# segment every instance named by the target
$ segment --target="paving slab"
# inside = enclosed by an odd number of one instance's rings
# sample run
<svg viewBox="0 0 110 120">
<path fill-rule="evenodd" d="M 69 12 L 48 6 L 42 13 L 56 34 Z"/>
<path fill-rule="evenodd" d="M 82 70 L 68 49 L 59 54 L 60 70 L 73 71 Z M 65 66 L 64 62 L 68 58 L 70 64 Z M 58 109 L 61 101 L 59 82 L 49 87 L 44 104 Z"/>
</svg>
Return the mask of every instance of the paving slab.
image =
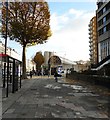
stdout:
<svg viewBox="0 0 110 120">
<path fill-rule="evenodd" d="M 32 118 L 34 119 L 39 118 L 56 118 L 83 119 L 88 120 L 92 118 L 96 120 L 97 119 L 107 119 L 109 120 L 109 116 L 108 111 L 109 113 L 109 106 L 108 108 L 109 102 L 110 94 L 104 94 L 96 92 L 96 91 L 92 86 L 88 85 L 88 86 L 82 83 L 77 82 L 73 82 L 73 84 L 66 81 L 65 78 L 59 78 L 59 81 L 57 82 L 51 77 L 52 78 L 44 77 L 34 78 L 35 79 L 25 80 L 24 80 L 22 84 L 22 88 L 14 94 L 9 94 L 9 98 L 2 98 L 2 118 L 6 119 L 7 118 L 25 118 L 23 119 Z"/>
</svg>

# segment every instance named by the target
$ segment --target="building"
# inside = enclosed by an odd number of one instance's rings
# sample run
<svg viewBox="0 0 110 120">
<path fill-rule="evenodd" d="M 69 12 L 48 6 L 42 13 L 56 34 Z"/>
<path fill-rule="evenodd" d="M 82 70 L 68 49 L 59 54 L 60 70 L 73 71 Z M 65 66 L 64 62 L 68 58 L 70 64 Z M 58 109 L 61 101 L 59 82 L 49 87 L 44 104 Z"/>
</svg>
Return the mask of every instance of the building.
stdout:
<svg viewBox="0 0 110 120">
<path fill-rule="evenodd" d="M 66 70 L 72 68 L 73 68 L 75 62 L 63 57 L 60 57 L 60 58 L 62 62 L 63 69 Z"/>
<path fill-rule="evenodd" d="M 89 62 L 91 61 L 87 61 L 79 60 L 81 61 L 76 61 L 74 65 L 73 64 L 74 68 L 74 71 L 78 72 L 82 72 L 89 69 L 91 63 Z"/>
<path fill-rule="evenodd" d="M 106 58 L 106 57 L 110 55 L 110 2 L 109 0 L 106 2 L 101 2 L 101 0 L 97 2 L 97 9 L 96 13 L 97 19 L 97 25 L 98 41 L 98 55 L 99 59 L 98 63 L 99 62 Z"/>
<path fill-rule="evenodd" d="M 44 54 L 44 58 L 45 60 L 44 65 L 47 66 L 48 66 L 49 59 L 53 57 L 54 56 L 58 56 L 59 57 L 61 61 L 61 65 L 63 66 L 63 69 L 68 69 L 74 67 L 72 66 L 74 62 L 67 59 L 63 57 L 59 56 L 55 53 L 53 52 L 45 51 Z"/>
<path fill-rule="evenodd" d="M 48 61 L 50 57 L 54 55 L 54 52 L 45 51 L 44 54 L 44 62 L 45 66 L 48 66 Z"/>
<path fill-rule="evenodd" d="M 26 71 L 29 72 L 31 70 L 36 70 L 36 64 L 33 62 L 31 61 L 33 60 L 27 59 L 26 60 Z"/>
<path fill-rule="evenodd" d="M 97 33 L 97 27 L 96 20 L 96 16 L 95 16 L 90 20 L 89 27 L 89 37 L 90 41 L 89 42 L 90 46 L 89 44 L 90 50 L 89 49 L 90 52 L 90 59 L 91 65 L 97 64 L 98 62 L 98 46 Z"/>
<path fill-rule="evenodd" d="M 11 57 L 12 57 L 21 61 L 22 60 L 22 56 L 18 53 L 15 51 L 16 50 L 9 47 L 7 47 L 7 49 L 6 54 L 10 56 Z M 5 54 L 5 46 L 2 42 L 1 40 L 0 42 L 0 54 L 3 54 L 1 53 Z"/>
</svg>

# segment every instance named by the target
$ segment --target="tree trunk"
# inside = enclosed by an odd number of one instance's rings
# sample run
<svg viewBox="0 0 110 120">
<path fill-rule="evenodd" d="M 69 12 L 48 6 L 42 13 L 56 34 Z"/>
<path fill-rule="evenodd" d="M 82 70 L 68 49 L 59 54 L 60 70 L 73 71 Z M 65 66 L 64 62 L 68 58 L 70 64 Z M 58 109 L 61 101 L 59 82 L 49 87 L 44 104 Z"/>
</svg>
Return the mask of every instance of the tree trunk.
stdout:
<svg viewBox="0 0 110 120">
<path fill-rule="evenodd" d="M 26 70 L 26 47 L 27 46 L 23 45 L 23 49 L 22 58 L 22 79 L 27 79 Z"/>
</svg>

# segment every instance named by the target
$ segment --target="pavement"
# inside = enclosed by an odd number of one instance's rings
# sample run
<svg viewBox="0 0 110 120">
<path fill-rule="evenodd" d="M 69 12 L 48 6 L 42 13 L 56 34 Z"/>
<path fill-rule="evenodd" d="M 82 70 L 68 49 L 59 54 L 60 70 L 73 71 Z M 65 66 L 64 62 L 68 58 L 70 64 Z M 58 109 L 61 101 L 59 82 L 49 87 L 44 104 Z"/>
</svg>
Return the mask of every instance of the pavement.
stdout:
<svg viewBox="0 0 110 120">
<path fill-rule="evenodd" d="M 56 118 L 61 119 L 68 119 L 77 120 L 81 119 L 88 120 L 110 120 L 110 113 L 109 115 L 110 107 L 110 92 L 108 89 L 98 86 L 93 86 L 89 84 L 74 80 L 69 80 L 63 77 L 62 78 L 58 78 L 58 82 L 56 82 L 52 76 L 48 78 L 47 76 L 45 77 L 34 77 L 31 79 L 22 80 L 22 88 L 20 89 L 15 93 L 10 93 L 8 98 L 4 97 L 2 99 L 2 119 L 4 120 L 23 119 L 21 120 L 34 119 L 41 119 L 39 118 L 48 119 L 52 119 L 52 120 Z"/>
</svg>

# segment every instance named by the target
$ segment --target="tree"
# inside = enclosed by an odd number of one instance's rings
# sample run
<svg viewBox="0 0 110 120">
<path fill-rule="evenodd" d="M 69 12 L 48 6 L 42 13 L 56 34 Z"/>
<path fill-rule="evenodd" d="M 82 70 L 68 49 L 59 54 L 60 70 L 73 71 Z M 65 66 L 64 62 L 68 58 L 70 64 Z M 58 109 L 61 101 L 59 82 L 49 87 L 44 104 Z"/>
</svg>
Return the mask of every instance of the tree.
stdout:
<svg viewBox="0 0 110 120">
<path fill-rule="evenodd" d="M 33 59 L 33 60 L 36 64 L 36 68 L 39 68 L 37 69 L 41 68 L 41 66 L 44 62 L 44 58 L 41 52 L 37 52 Z"/>
<path fill-rule="evenodd" d="M 20 43 L 21 44 L 23 48 L 22 61 L 23 62 L 22 65 L 23 71 L 22 69 L 23 74 L 23 78 L 26 78 L 26 58 L 25 51 L 27 46 L 30 46 L 38 44 L 42 44 L 46 42 L 47 40 L 51 35 L 50 24 L 49 26 L 50 20 L 50 14 L 47 2 L 46 2 L 43 0 L 39 2 L 40 1 L 36 0 L 38 2 L 10 2 L 8 5 L 8 36 L 10 39 L 11 40 L 15 40 L 15 41 Z M 6 21 L 5 23 L 6 17 L 6 7 L 3 3 L 2 14 L 2 34 L 4 38 L 5 36 L 6 29 L 5 27 Z"/>
</svg>

